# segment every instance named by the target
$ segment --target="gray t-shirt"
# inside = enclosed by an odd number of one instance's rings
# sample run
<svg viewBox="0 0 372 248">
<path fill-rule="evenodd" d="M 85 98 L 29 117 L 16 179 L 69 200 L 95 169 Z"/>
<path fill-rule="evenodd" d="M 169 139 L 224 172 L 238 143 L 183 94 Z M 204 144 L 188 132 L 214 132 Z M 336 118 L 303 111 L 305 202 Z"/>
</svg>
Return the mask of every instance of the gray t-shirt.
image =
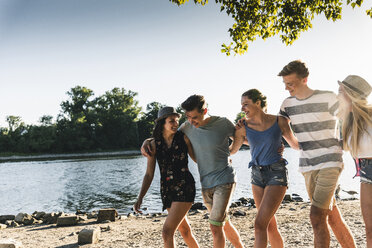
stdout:
<svg viewBox="0 0 372 248">
<path fill-rule="evenodd" d="M 219 185 L 236 182 L 236 178 L 234 169 L 228 162 L 228 158 L 230 154 L 229 149 L 229 137 L 234 135 L 235 128 L 233 124 L 226 118 L 215 116 L 211 116 L 209 121 L 206 125 L 196 128 L 188 122 L 183 123 L 180 128 L 181 131 L 185 133 L 190 140 L 196 157 L 202 188 L 211 188 Z"/>
</svg>

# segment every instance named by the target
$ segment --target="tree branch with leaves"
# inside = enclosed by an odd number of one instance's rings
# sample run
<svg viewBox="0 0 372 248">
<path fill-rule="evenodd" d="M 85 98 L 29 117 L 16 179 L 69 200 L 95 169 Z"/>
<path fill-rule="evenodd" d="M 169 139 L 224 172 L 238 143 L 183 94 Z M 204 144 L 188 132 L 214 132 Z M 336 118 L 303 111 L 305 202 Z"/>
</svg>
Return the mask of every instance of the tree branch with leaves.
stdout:
<svg viewBox="0 0 372 248">
<path fill-rule="evenodd" d="M 297 0 L 215 0 L 216 3 L 220 5 L 220 11 L 225 13 L 234 19 L 234 24 L 228 31 L 232 40 L 229 44 L 222 44 L 221 52 L 227 55 L 233 54 L 244 54 L 248 49 L 249 42 L 254 42 L 257 38 L 266 39 L 278 35 L 283 43 L 290 45 L 299 38 L 301 33 L 312 27 L 312 21 L 316 15 L 324 15 L 327 20 L 335 21 L 341 19 L 343 0 L 307 0 L 303 1 Z M 363 0 L 347 0 L 347 4 L 353 8 L 362 6 Z M 188 0 L 169 0 L 178 5 L 185 4 Z M 194 0 L 195 4 L 206 5 L 208 0 Z M 366 14 L 372 18 L 372 8 L 366 11 Z"/>
</svg>

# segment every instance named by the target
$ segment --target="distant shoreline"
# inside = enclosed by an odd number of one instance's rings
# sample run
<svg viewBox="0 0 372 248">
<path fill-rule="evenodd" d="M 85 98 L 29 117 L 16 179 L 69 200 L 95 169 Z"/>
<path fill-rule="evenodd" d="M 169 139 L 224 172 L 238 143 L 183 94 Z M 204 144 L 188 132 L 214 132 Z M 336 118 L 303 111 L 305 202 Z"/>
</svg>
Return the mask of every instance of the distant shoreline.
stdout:
<svg viewBox="0 0 372 248">
<path fill-rule="evenodd" d="M 0 163 L 7 162 L 33 161 L 48 160 L 52 160 L 69 159 L 74 158 L 72 159 L 89 158 L 98 158 L 111 157 L 132 156 L 141 155 L 140 151 L 138 150 L 127 150 L 129 151 L 125 151 L 103 152 L 93 152 L 81 153 L 59 154 L 53 154 L 31 155 L 18 155 L 4 156 L 0 156 Z"/>
</svg>

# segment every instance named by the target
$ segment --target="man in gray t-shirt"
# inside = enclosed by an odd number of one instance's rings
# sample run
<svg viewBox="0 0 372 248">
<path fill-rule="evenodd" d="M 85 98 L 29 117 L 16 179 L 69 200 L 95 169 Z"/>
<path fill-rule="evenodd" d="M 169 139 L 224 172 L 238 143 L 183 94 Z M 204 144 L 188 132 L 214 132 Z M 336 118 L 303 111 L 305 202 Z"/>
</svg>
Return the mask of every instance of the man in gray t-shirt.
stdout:
<svg viewBox="0 0 372 248">
<path fill-rule="evenodd" d="M 213 247 L 225 247 L 225 237 L 231 242 L 234 247 L 243 247 L 239 234 L 228 218 L 228 210 L 230 202 L 236 183 L 235 171 L 228 162 L 229 152 L 229 137 L 234 136 L 234 126 L 228 119 L 221 117 L 207 115 L 206 103 L 203 96 L 199 95 L 192 95 L 185 101 L 181 105 L 185 111 L 188 122 L 181 125 L 180 130 L 185 133 L 191 142 L 194 151 L 199 172 L 202 189 L 202 194 L 204 202 L 210 213 L 209 221 L 213 237 Z M 144 148 L 145 142 L 141 150 L 144 155 L 147 155 Z"/>
<path fill-rule="evenodd" d="M 234 126 L 228 119 L 215 116 L 210 116 L 208 123 L 198 128 L 194 127 L 190 122 L 186 122 L 181 125 L 180 130 L 188 136 L 193 146 L 194 153 L 196 158 L 199 171 L 201 184 L 203 189 L 212 188 L 219 185 L 236 182 L 235 177 L 235 172 L 231 165 L 228 164 L 229 148 L 229 137 L 234 136 Z"/>
</svg>

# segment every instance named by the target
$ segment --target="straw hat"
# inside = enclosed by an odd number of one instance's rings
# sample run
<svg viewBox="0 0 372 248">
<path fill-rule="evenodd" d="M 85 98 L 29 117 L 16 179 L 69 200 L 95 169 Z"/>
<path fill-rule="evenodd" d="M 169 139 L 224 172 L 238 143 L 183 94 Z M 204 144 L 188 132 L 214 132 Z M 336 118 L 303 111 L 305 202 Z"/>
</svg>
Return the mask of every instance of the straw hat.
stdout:
<svg viewBox="0 0 372 248">
<path fill-rule="evenodd" d="M 342 81 L 338 81 L 339 84 L 344 86 L 353 91 L 361 96 L 361 98 L 367 98 L 371 92 L 372 90 L 372 88 L 368 82 L 361 77 L 356 75 L 349 75 Z"/>
</svg>

